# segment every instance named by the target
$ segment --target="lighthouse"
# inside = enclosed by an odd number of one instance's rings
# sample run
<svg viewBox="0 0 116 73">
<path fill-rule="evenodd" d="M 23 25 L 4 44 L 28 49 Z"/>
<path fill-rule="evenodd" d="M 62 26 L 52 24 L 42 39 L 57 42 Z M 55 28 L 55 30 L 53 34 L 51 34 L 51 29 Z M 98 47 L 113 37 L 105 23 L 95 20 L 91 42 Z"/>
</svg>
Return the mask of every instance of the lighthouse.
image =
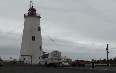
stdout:
<svg viewBox="0 0 116 73">
<path fill-rule="evenodd" d="M 20 53 L 20 57 L 19 59 L 20 61 L 24 61 L 24 63 L 31 64 L 38 64 L 40 60 L 40 57 L 43 53 L 42 44 L 41 29 L 40 24 L 40 20 L 41 16 L 37 13 L 36 14 L 36 10 L 33 5 L 32 1 L 30 1 L 30 7 L 27 14 L 26 12 L 24 15 L 25 22 L 24 20 L 24 26 L 22 40 Z"/>
</svg>

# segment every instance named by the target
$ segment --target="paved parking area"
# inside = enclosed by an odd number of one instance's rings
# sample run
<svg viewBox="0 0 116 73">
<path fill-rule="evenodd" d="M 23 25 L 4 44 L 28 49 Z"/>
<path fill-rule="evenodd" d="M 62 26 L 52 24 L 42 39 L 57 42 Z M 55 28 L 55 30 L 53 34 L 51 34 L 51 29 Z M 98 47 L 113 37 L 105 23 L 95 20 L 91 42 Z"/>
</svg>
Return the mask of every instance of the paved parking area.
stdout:
<svg viewBox="0 0 116 73">
<path fill-rule="evenodd" d="M 56 67 L 42 67 L 28 66 L 16 66 L 12 67 L 0 67 L 0 73 L 116 73 L 116 68 L 97 68 L 93 69 L 89 68 L 76 68 L 66 67 L 68 68 L 62 67 L 63 68 L 59 67 L 60 68 Z"/>
</svg>

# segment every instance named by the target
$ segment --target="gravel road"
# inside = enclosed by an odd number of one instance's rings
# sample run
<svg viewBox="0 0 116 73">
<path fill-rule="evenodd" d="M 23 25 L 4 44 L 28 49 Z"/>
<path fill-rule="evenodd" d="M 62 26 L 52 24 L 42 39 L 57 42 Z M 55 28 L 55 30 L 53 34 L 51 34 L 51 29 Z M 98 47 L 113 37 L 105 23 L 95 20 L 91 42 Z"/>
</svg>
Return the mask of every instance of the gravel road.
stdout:
<svg viewBox="0 0 116 73">
<path fill-rule="evenodd" d="M 68 68 L 61 67 L 57 68 L 59 67 L 44 67 L 30 66 L 15 66 L 11 67 L 0 67 L 0 73 L 116 73 L 116 68 L 97 68 L 93 69 L 87 68 L 76 68 L 66 67 Z"/>
</svg>

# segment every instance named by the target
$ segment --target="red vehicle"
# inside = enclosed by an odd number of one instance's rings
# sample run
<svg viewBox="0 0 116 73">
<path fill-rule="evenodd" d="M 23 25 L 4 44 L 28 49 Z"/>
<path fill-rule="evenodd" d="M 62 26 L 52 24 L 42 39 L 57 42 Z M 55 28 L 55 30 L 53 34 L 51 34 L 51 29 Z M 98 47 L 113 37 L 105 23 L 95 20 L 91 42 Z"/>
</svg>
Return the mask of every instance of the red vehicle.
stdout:
<svg viewBox="0 0 116 73">
<path fill-rule="evenodd" d="M 77 60 L 73 61 L 71 65 L 74 67 L 84 67 L 85 65 L 85 61 L 83 60 Z"/>
</svg>

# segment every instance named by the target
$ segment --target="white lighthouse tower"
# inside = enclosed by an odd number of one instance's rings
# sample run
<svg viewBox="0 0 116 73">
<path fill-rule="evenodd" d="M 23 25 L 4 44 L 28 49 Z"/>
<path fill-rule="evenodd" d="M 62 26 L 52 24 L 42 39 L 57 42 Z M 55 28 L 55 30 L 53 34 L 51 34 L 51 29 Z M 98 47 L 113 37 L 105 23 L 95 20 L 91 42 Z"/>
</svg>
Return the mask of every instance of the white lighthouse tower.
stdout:
<svg viewBox="0 0 116 73">
<path fill-rule="evenodd" d="M 30 3 L 30 7 L 28 11 L 28 13 L 24 14 L 25 21 L 24 22 L 24 27 L 21 46 L 20 56 L 20 60 L 23 61 L 24 61 L 24 63 L 34 64 L 38 64 L 40 60 L 40 56 L 43 54 L 42 43 L 41 31 L 40 24 L 40 18 L 41 18 L 39 14 L 36 13 L 36 10 L 33 6 L 33 4 L 31 0 Z"/>
</svg>

